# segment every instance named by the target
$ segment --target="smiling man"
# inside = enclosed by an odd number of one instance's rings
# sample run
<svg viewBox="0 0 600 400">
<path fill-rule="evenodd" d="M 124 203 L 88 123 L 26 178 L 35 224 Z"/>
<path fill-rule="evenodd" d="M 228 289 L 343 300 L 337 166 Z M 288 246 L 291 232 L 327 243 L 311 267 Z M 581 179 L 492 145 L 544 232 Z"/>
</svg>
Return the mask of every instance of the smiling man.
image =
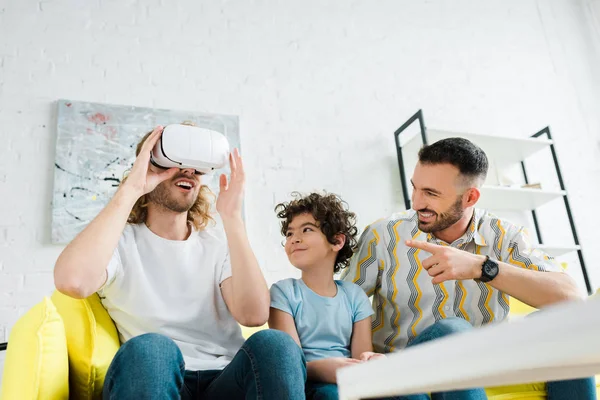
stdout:
<svg viewBox="0 0 600 400">
<path fill-rule="evenodd" d="M 260 326 L 268 320 L 270 299 L 267 285 L 249 243 L 242 218 L 243 189 L 245 180 L 242 160 L 237 149 L 230 157 L 231 177 L 222 174 L 216 208 L 222 219 L 226 238 L 211 225 L 211 194 L 194 168 L 161 170 L 150 163 L 150 153 L 163 133 L 160 126 L 143 138 L 136 151 L 137 157 L 130 173 L 108 205 L 62 252 L 55 265 L 55 283 L 58 290 L 75 298 L 84 298 L 98 292 L 105 307 L 116 324 L 122 344 L 107 372 L 103 393 L 104 399 L 223 399 L 303 399 L 306 372 L 303 354 L 290 336 L 280 331 L 264 330 L 255 334 L 244 343 L 239 325 Z"/>
<path fill-rule="evenodd" d="M 475 327 L 504 320 L 508 316 L 510 295 L 538 309 L 562 301 L 580 299 L 581 295 L 574 282 L 551 257 L 532 247 L 524 229 L 476 207 L 488 168 L 487 156 L 481 149 L 466 139 L 449 138 L 421 148 L 412 179 L 412 210 L 398 213 L 372 224 L 365 229 L 345 279 L 360 285 L 367 294 L 373 297 L 374 320 L 372 326 L 375 351 L 386 353 Z M 548 383 L 549 399 L 595 399 L 595 386 L 593 379 Z M 431 398 L 474 399 L 486 398 L 482 388 L 446 394 L 434 394 Z"/>
</svg>

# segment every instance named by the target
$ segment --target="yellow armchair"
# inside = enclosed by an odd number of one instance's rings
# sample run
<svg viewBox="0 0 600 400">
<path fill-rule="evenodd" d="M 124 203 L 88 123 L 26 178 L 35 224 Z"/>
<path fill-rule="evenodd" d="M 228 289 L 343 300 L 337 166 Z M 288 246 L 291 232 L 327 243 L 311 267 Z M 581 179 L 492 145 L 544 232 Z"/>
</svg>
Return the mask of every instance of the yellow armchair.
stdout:
<svg viewBox="0 0 600 400">
<path fill-rule="evenodd" d="M 0 400 L 101 399 L 101 391 L 107 369 L 120 345 L 115 326 L 96 294 L 82 300 L 74 300 L 55 291 L 51 298 L 47 298 L 27 312 L 15 325 L 11 331 L 4 368 Z M 546 400 L 545 383 L 534 383 L 486 389 L 489 399 L 494 400 Z M 511 298 L 511 314 L 527 313 L 532 311 L 521 303 Z M 257 328 L 243 328 L 244 337 L 248 337 L 256 331 L 267 328 L 267 325 Z M 600 385 L 598 391 L 600 397 Z"/>
<path fill-rule="evenodd" d="M 42 400 L 80 399 L 93 400 L 102 398 L 102 388 L 107 370 L 120 345 L 118 334 L 115 326 L 96 293 L 84 300 L 73 299 L 56 291 L 25 314 L 11 330 L 7 351 L 0 395 L 0 400 Z M 267 325 L 257 328 L 242 328 L 245 339 L 260 329 L 265 329 Z"/>
</svg>

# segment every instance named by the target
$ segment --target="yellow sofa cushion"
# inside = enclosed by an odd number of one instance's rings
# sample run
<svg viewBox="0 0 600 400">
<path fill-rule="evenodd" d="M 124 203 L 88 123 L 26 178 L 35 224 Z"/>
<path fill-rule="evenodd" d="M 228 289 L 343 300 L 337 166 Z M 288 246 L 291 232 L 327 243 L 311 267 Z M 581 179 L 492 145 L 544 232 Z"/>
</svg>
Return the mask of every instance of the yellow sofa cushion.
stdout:
<svg viewBox="0 0 600 400">
<path fill-rule="evenodd" d="M 109 366 L 120 345 L 119 339 L 116 328 L 108 313 L 103 307 L 97 293 L 85 299 L 74 299 L 55 290 L 52 299 L 65 324 L 69 359 L 71 399 L 101 399 L 105 376 Z"/>
<path fill-rule="evenodd" d="M 546 383 L 533 383 L 531 384 L 523 384 L 506 386 L 489 388 L 485 388 L 488 400 L 547 400 Z"/>
<path fill-rule="evenodd" d="M 259 327 L 248 327 L 241 325 L 240 324 L 241 327 L 242 335 L 244 339 L 248 339 L 251 335 L 257 332 L 265 329 L 269 329 L 268 324 L 265 324 Z"/>
<path fill-rule="evenodd" d="M 69 399 L 69 370 L 66 339 L 64 326 L 60 316 L 52 302 L 47 296 L 42 301 L 33 307 L 17 321 L 11 330 L 4 367 L 0 398 L 4 400 L 55 400 Z"/>
</svg>

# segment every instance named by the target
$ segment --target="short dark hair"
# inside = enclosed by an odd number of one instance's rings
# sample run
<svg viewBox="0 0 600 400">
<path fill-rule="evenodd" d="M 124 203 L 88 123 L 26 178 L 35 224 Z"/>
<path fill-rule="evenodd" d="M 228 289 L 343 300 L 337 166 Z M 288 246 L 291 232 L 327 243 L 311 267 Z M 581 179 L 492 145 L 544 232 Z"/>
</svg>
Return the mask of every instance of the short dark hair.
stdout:
<svg viewBox="0 0 600 400">
<path fill-rule="evenodd" d="M 322 195 L 318 193 L 314 193 L 304 196 L 297 192 L 293 192 L 292 195 L 295 199 L 289 202 L 279 204 L 274 208 L 278 218 L 282 219 L 281 224 L 281 235 L 286 236 L 289 225 L 296 216 L 307 213 L 312 215 L 320 229 L 326 237 L 329 243 L 334 244 L 338 244 L 334 235 L 343 234 L 345 237 L 345 243 L 338 253 L 336 258 L 333 272 L 336 273 L 347 267 L 355 249 L 357 244 L 356 214 L 348 210 L 348 205 L 339 196 L 330 193 Z"/>
<path fill-rule="evenodd" d="M 480 179 L 482 184 L 486 177 L 488 169 L 488 159 L 484 151 L 470 141 L 463 138 L 454 137 L 440 140 L 430 145 L 426 145 L 418 152 L 419 160 L 422 164 L 437 164 L 448 163 L 458 168 L 461 174 L 468 179 Z"/>
</svg>

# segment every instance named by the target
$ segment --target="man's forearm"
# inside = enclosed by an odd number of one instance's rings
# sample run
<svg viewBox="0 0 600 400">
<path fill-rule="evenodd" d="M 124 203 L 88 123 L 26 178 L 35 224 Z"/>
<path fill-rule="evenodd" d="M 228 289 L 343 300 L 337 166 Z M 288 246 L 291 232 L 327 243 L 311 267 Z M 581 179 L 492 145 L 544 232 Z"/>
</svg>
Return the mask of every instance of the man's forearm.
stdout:
<svg viewBox="0 0 600 400">
<path fill-rule="evenodd" d="M 88 226 L 69 243 L 57 259 L 54 271 L 55 284 L 58 290 L 72 297 L 79 298 L 85 298 L 92 294 L 100 288 L 106 277 L 106 269 L 120 238 L 132 208 L 139 196 L 122 186 L 108 204 Z"/>
<path fill-rule="evenodd" d="M 581 299 L 582 295 L 573 279 L 565 273 L 555 272 L 543 272 L 530 270 L 508 264 L 503 262 L 499 262 L 499 274 L 489 284 L 500 291 L 536 308 L 539 308 L 563 301 Z"/>
<path fill-rule="evenodd" d="M 248 326 L 264 325 L 269 318 L 270 297 L 268 287 L 249 242 L 242 219 L 235 218 L 230 220 L 226 219 L 223 222 L 229 246 L 232 274 L 231 279 L 233 302 L 230 312 L 241 323 Z"/>
</svg>

